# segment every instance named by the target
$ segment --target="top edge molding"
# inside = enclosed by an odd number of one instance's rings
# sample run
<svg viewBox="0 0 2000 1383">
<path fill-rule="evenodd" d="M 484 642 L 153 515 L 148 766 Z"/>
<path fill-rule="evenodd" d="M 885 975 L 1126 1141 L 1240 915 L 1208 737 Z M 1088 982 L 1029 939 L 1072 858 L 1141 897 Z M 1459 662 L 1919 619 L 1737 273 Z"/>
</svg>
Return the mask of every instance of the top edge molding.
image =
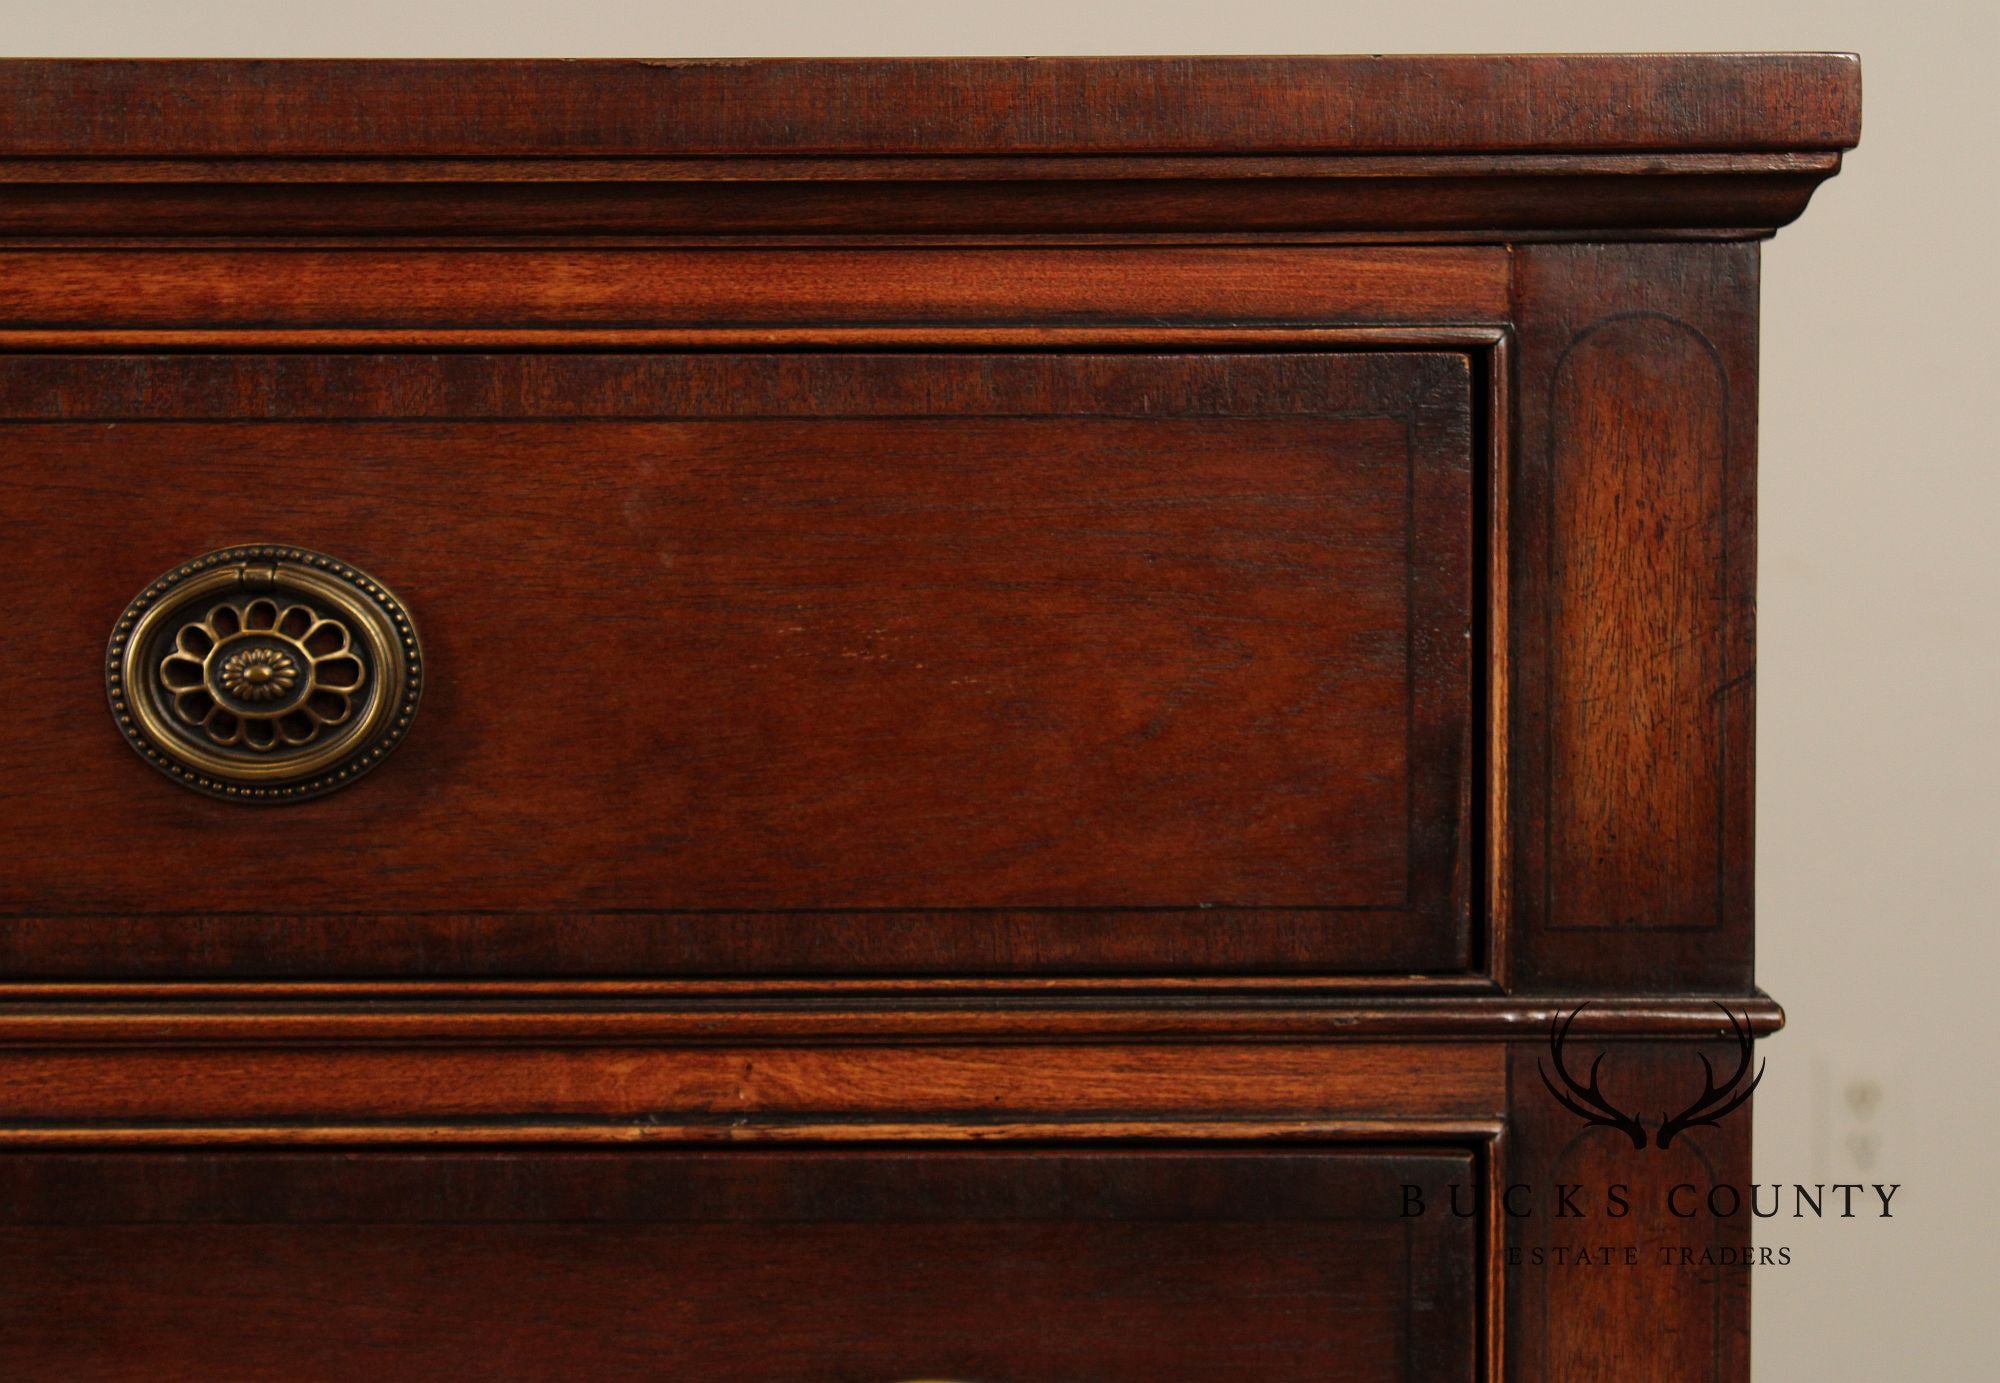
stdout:
<svg viewBox="0 0 2000 1383">
<path fill-rule="evenodd" d="M 1854 146 L 1860 134 L 1860 64 L 1848 53 L 1144 58 L 767 59 L 738 61 L 248 60 L 0 60 L 0 158 L 245 159 L 298 158 L 510 158 L 1190 156 L 1833 152 Z"/>
</svg>

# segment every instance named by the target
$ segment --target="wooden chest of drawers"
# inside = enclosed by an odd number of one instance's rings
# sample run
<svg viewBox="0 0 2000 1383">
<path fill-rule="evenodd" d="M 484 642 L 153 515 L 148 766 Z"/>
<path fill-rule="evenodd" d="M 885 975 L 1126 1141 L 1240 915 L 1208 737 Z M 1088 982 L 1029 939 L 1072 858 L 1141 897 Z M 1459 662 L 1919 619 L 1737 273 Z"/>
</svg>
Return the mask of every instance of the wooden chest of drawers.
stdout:
<svg viewBox="0 0 2000 1383">
<path fill-rule="evenodd" d="M 605 63 L 0 63 L 0 513 L 7 541 L 0 739 L 0 1369 L 10 1376 L 841 1379 L 1741 1378 L 1746 1373 L 1750 1217 L 1708 1191 L 1748 1180 L 1748 1039 L 1781 1021 L 1751 972 L 1757 242 L 1798 214 L 1859 131 L 1851 58 L 1735 57 Z"/>
</svg>

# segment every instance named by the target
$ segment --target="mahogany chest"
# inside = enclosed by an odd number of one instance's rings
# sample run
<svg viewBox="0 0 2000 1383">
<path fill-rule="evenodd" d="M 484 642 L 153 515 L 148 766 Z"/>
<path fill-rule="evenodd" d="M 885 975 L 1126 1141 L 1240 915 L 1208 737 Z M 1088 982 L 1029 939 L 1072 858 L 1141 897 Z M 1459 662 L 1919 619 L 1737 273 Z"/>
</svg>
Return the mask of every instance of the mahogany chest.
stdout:
<svg viewBox="0 0 2000 1383">
<path fill-rule="evenodd" d="M 1743 1379 L 1753 1227 L 1733 1189 L 1748 1181 L 1750 1039 L 1782 1021 L 1751 971 L 1758 254 L 1858 137 L 1859 70 L 1848 56 L 1736 56 L 660 62 L 0 62 L 0 1116 L 0 1373 L 19 1378 L 661 1377 L 708 1380 Z"/>
</svg>

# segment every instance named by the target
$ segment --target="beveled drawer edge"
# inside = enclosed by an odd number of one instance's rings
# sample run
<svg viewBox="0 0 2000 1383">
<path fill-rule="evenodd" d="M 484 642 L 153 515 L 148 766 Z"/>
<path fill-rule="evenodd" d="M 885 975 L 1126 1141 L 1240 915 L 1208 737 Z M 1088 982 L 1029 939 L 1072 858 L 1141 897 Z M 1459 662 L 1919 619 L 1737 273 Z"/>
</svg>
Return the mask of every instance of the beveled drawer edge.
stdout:
<svg viewBox="0 0 2000 1383">
<path fill-rule="evenodd" d="M 1342 973 L 1162 975 L 1132 972 L 1041 977 L 969 970 L 933 978 L 868 975 L 827 979 L 777 977 L 707 980 L 529 978 L 500 980 L 255 979 L 224 981 L 142 978 L 94 981 L 21 973 L 0 983 L 0 1001 L 25 1000 L 322 997 L 345 999 L 535 997 L 641 998 L 651 994 L 811 995 L 1051 992 L 1125 994 L 1188 992 L 1221 996 L 1237 990 L 1307 993 L 1477 995 L 1505 992 L 1510 962 L 1509 933 L 1506 728 L 1509 587 L 1506 518 L 1511 430 L 1513 329 L 1503 322 L 1446 319 L 1443 324 L 1293 325 L 818 325 L 794 329 L 691 328 L 649 333 L 665 349 L 862 349 L 979 348 L 1036 352 L 1091 348 L 1265 352 L 1286 349 L 1363 353 L 1417 351 L 1463 356 L 1473 363 L 1473 445 L 1484 509 L 1476 539 L 1483 576 L 1474 611 L 1482 646 L 1474 656 L 1474 733 L 1482 753 L 1468 805 L 1475 823 L 1471 955 L 1419 973 L 1367 970 Z M 288 344 L 298 333 L 259 329 L 213 333 L 223 355 Z M 93 350 L 177 333 L 58 333 L 66 345 Z M 592 332 L 568 329 L 525 332 L 524 348 L 588 348 Z M 0 330 L 0 356 L 29 352 L 40 333 Z M 426 329 L 384 349 L 454 346 Z M 1505 257 L 1491 263 L 1505 278 Z M 46 920 L 16 913 L 15 921 Z"/>
</svg>

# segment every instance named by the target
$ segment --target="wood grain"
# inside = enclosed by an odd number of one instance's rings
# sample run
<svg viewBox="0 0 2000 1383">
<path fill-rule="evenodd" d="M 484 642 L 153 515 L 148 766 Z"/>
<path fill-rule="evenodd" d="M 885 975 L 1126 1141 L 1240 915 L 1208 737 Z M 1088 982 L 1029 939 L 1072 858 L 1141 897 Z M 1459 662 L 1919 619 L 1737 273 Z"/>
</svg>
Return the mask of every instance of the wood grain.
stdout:
<svg viewBox="0 0 2000 1383">
<path fill-rule="evenodd" d="M 605 237 L 663 243 L 770 237 L 817 244 L 1055 236 L 1171 241 L 1201 235 L 1244 239 L 1493 241 L 1505 235 L 1563 239 L 1591 236 L 1738 237 L 1790 223 L 1841 161 L 1838 152 L 1364 156 L 985 156 L 972 158 L 400 160 L 334 159 L 0 160 L 0 233 L 91 242 L 142 236 L 182 236 L 212 245 L 249 237 L 423 237 L 492 244 L 523 236 Z"/>
<path fill-rule="evenodd" d="M 1859 135 L 1859 64 L 1838 53 L 1450 58 L 989 59 L 735 62 L 0 62 L 0 180 L 25 194 L 0 198 L 0 234 L 96 241 L 114 237 L 523 237 L 789 237 L 825 243 L 1022 236 L 1397 239 L 1490 242 L 1513 238 L 1746 237 L 1789 223 Z"/>
<path fill-rule="evenodd" d="M 1750 983 L 1755 567 L 1756 247 L 1537 247 L 1523 249 L 1517 263 L 1523 301 L 1511 542 L 1510 818 L 1520 950 L 1529 982 L 1737 989 Z"/>
<path fill-rule="evenodd" d="M 55 504 L 93 494 L 90 526 L 18 526 L 14 552 L 29 564 L 85 564 L 92 578 L 37 592 L 22 700 L 38 708 L 0 742 L 17 829 L 65 843 L 20 855 L 0 898 L 13 913 L 114 920 L 134 935 L 120 968 L 179 963 L 201 973 L 383 972 L 947 973 L 972 969 L 1464 969 L 1470 953 L 1472 507 L 1469 376 L 1462 356 L 1273 356 L 19 357 L 0 367 L 0 410 L 68 421 L 20 428 L 1 467 Z M 380 783 L 294 810 L 261 813 L 192 799 L 100 747 L 102 708 L 57 696 L 61 667 L 100 639 L 121 599 L 157 569 L 243 536 L 277 533 L 347 556 L 390 582 L 416 613 L 433 667 L 422 722 Z M 17 973 L 63 974 L 66 929 L 104 964 L 85 922 L 9 930 Z M 286 884 L 265 906 L 187 837 L 216 832 Z M 144 564 L 111 561 L 145 534 Z"/>
<path fill-rule="evenodd" d="M 545 1376 L 739 1378 L 1743 1380 L 1749 1271 L 1652 1263 L 1656 1248 L 1742 1245 L 1744 1217 L 1662 1217 L 1666 1189 L 1748 1178 L 1749 1110 L 1645 1151 L 1581 1124 L 1540 1086 L 1550 1022 L 1590 997 L 1573 1042 L 1646 1122 L 1692 1097 L 1725 1000 L 1761 1034 L 1783 1020 L 1751 974 L 1757 256 L 1859 135 L 1859 66 L 1841 54 L 1628 56 L 489 63 L 0 61 L 0 692 L 0 1374 L 30 1378 Z M 223 543 L 280 536 L 351 557 L 412 602 L 438 669 L 415 740 L 355 791 L 270 815 L 181 794 L 119 745 L 97 683 L 109 620 L 159 570 Z M 1649 1254 L 1632 1268 L 1509 1263 L 1509 1253 L 1607 1237 Z M 1639 1213 L 1578 1227 L 1551 1191 L 1617 1180 Z M 1405 1183 L 1483 1188 L 1482 1212 L 1403 1217 Z"/>
<path fill-rule="evenodd" d="M 1493 1118 L 1503 1105 L 1505 1048 L 1492 1043 L 1150 1042 L 1097 1044 L 969 1041 L 895 1045 L 861 1036 L 848 1043 L 807 1047 L 721 1042 L 693 1045 L 619 1041 L 532 1043 L 255 1045 L 164 1041 L 125 1047 L 17 1046 L 0 1065 L 5 1110 L 34 1112 L 2 1121 L 12 1128 L 285 1125 L 298 1131 L 416 1125 L 471 1134 L 525 1124 L 594 1128 L 607 1138 L 661 1124 L 797 1119 L 890 1122 L 1144 1117 L 1192 1122 L 1223 1112 L 1235 1118 L 1457 1120 Z"/>
<path fill-rule="evenodd" d="M 1750 1266 L 1742 1262 L 1702 1264 L 1701 1253 L 1740 1252 L 1754 1243 L 1749 1214 L 1709 1215 L 1706 1198 L 1714 1186 L 1744 1187 L 1750 1180 L 1750 1109 L 1730 1113 L 1716 1128 L 1689 1130 L 1668 1147 L 1637 1150 L 1617 1131 L 1584 1125 L 1545 1094 L 1538 1069 L 1548 1053 L 1523 1045 L 1510 1055 L 1515 1109 L 1509 1124 L 1506 1180 L 1532 1188 L 1517 1199 L 1530 1213 L 1506 1219 L 1507 1244 L 1523 1257 L 1507 1264 L 1509 1353 L 1516 1376 L 1596 1383 L 1690 1383 L 1748 1378 Z M 1656 1132 L 1661 1110 L 1679 1110 L 1703 1090 L 1702 1054 L 1722 1073 L 1732 1069 L 1734 1048 L 1687 1043 L 1578 1043 L 1572 1059 L 1578 1071 L 1606 1053 L 1603 1084 L 1622 1108 L 1638 1112 L 1650 1131 Z M 1532 1261 L 1533 1248 L 1614 1248 L 1621 1257 L 1607 1267 Z M 1613 1217 L 1607 1188 L 1620 1186 L 1628 1213 Z M 1567 1208 L 1554 1187 L 1580 1187 Z M 1638 1261 L 1627 1266 L 1621 1255 L 1635 1249 Z"/>
<path fill-rule="evenodd" d="M 16 1155 L 0 1162 L 0 1366 L 14 1376 L 347 1379 L 417 1372 L 493 1378 L 678 1376 L 711 1380 L 926 1378 L 1253 1380 L 1285 1375 L 1437 1380 L 1473 1377 L 1477 1346 L 1476 1226 L 1446 1218 L 1415 1225 L 1396 1219 L 1401 1182 L 1444 1178 L 1472 1163 L 1466 1151 L 1045 1150 L 956 1152 L 915 1146 L 897 1150 L 697 1153 L 272 1154 Z"/>
<path fill-rule="evenodd" d="M 1440 57 L 999 58 L 717 61 L 9 61 L 0 65 L 0 153 L 41 156 L 589 156 L 815 154 L 1226 153 L 1786 149 L 1851 147 L 1859 133 L 1859 65 L 1851 55 L 1795 53 Z"/>
<path fill-rule="evenodd" d="M 794 328 L 804 324 L 1080 325 L 1174 321 L 1212 325 L 1497 321 L 1507 314 L 1507 259 L 1491 247 L 1212 248 L 1056 248 L 866 249 L 719 248 L 634 250 L 605 248 L 379 249 L 364 244 L 327 249 L 0 249 L 0 331 L 87 329 L 504 331 L 751 326 Z"/>
<path fill-rule="evenodd" d="M 1715 894 L 1711 915 L 1720 915 L 1717 797 L 1722 728 L 1715 693 L 1729 678 L 1713 612 L 1722 606 L 1726 580 L 1723 532 L 1710 518 L 1724 511 L 1729 382 L 1713 343 L 1678 317 L 1642 312 L 1601 318 L 1576 336 L 1557 365 L 1551 391 L 1552 565 L 1565 575 L 1552 611 L 1551 776 L 1550 927 L 1628 927 L 1699 922 L 1703 894 Z"/>
<path fill-rule="evenodd" d="M 15 989 L 0 1010 L 0 1044 L 22 1047 L 203 1044 L 399 1044 L 509 1042 L 520 1044 L 769 1041 L 810 1043 L 875 1035 L 913 1041 L 1074 1041 L 1284 1037 L 1305 1041 L 1539 1040 L 1573 1003 L 1502 996 L 1369 998 L 1249 986 L 1230 996 L 1192 981 L 1114 997 L 1096 989 L 1086 999 L 1052 981 L 1020 985 L 1012 994 L 933 980 L 915 980 L 877 993 L 785 991 L 767 981 L 639 986 L 630 983 L 376 987 L 372 1004 L 343 1003 L 356 993 L 338 986 L 175 985 L 146 990 L 134 985 L 61 986 Z M 1573 1021 L 1577 1035 L 1721 1037 L 1730 1030 L 1712 1000 L 1692 997 L 1661 999 L 1600 996 Z M 1729 1011 L 1761 1037 L 1784 1026 L 1783 1009 L 1762 994 L 1729 1001 Z M 956 993 L 962 1002 L 916 1006 L 910 1000 Z M 776 989 L 782 997 L 814 997 L 814 1005 L 767 1002 Z M 122 995 L 148 1001 L 122 1006 L 104 1002 Z"/>
</svg>

